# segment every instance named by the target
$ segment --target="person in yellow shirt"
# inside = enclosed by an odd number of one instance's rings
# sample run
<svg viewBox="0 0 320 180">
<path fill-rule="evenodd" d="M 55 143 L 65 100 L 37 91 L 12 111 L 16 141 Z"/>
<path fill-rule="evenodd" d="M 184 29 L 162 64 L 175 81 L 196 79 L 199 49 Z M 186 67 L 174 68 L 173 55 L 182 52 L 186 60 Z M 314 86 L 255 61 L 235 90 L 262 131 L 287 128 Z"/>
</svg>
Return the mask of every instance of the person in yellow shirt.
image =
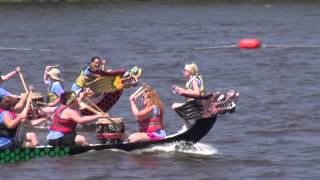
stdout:
<svg viewBox="0 0 320 180">
<path fill-rule="evenodd" d="M 83 91 L 83 90 L 86 86 L 86 84 L 93 81 L 97 78 L 101 77 L 102 76 L 98 73 L 102 71 L 102 67 L 104 66 L 105 62 L 106 61 L 97 56 L 93 56 L 95 57 L 92 57 L 90 63 L 81 70 L 80 74 L 74 83 L 71 88 L 71 91 L 75 92 L 77 95 L 81 92 Z"/>
</svg>

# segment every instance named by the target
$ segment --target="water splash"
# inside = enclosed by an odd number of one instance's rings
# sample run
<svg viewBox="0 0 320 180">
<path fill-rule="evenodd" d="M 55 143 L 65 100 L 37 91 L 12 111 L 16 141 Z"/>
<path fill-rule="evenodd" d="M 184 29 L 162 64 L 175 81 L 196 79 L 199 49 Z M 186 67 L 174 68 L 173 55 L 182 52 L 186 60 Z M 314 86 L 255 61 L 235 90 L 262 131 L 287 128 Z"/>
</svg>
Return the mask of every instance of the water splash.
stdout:
<svg viewBox="0 0 320 180">
<path fill-rule="evenodd" d="M 180 141 L 182 142 L 177 142 L 164 144 L 152 146 L 152 147 L 140 150 L 135 151 L 135 153 L 155 152 L 160 152 L 158 151 L 167 152 L 178 152 L 192 154 L 210 156 L 208 155 L 220 154 L 218 150 L 210 145 L 202 143 L 198 143 L 194 144 L 189 142 Z"/>
</svg>

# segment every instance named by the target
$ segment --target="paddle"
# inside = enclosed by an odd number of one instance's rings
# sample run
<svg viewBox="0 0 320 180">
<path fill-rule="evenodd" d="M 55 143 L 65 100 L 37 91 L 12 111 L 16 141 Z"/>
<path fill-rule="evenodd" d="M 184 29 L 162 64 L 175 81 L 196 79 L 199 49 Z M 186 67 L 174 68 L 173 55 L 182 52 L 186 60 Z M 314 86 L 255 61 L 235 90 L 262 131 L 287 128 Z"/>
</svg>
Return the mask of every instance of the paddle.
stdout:
<svg viewBox="0 0 320 180">
<path fill-rule="evenodd" d="M 24 140 L 26 137 L 25 138 L 26 133 L 24 131 L 23 133 L 24 127 L 24 123 L 27 117 L 27 114 L 29 110 L 30 106 L 30 105 L 32 102 L 32 86 L 30 89 L 30 93 L 28 95 L 26 104 L 24 108 L 21 112 L 20 114 L 25 114 L 26 117 L 22 119 L 18 126 L 16 133 L 15 140 L 16 144 L 19 146 L 21 146 L 22 145 Z M 25 83 L 24 84 L 25 86 Z"/>
<path fill-rule="evenodd" d="M 136 90 L 131 96 L 136 98 L 137 97 L 138 97 L 143 93 L 147 86 L 148 85 L 144 84 Z"/>
<path fill-rule="evenodd" d="M 30 106 L 32 102 L 32 87 L 30 87 L 29 90 L 30 91 L 28 95 L 26 104 L 22 112 L 21 113 L 21 114 L 26 113 L 27 114 L 29 110 Z M 25 118 L 21 121 L 23 122 L 27 119 Z"/>
<path fill-rule="evenodd" d="M 25 91 L 27 94 L 28 90 L 25 82 L 25 80 L 20 70 L 19 72 L 19 76 Z"/>
<path fill-rule="evenodd" d="M 80 107 L 84 108 L 92 112 L 92 113 L 99 114 L 104 113 L 102 112 L 101 112 L 98 110 L 92 107 L 85 103 L 86 102 L 81 101 L 80 103 Z"/>
<path fill-rule="evenodd" d="M 59 67 L 59 64 L 58 64 L 51 66 L 51 68 L 55 68 Z"/>
<path fill-rule="evenodd" d="M 102 112 L 104 111 L 93 102 L 92 103 L 92 99 L 91 101 L 88 97 L 85 97 L 85 100 L 89 102 L 97 111 L 101 113 L 105 113 L 106 112 Z"/>
</svg>

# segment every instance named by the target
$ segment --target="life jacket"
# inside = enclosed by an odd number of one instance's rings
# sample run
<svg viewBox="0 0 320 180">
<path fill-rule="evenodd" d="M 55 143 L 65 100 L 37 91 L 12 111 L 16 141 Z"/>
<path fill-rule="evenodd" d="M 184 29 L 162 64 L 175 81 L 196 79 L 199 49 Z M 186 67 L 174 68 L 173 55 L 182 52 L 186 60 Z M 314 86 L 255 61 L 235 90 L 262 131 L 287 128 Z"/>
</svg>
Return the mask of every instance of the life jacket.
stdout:
<svg viewBox="0 0 320 180">
<path fill-rule="evenodd" d="M 87 65 L 85 66 L 84 66 L 80 72 L 80 74 L 77 79 L 76 78 L 75 84 L 81 88 L 87 87 L 86 86 L 86 84 L 93 81 L 96 78 L 94 77 L 85 76 L 84 73 L 85 70 L 88 70 L 93 72 L 92 68 L 88 65 Z"/>
<path fill-rule="evenodd" d="M 141 121 L 139 121 L 140 131 L 141 132 L 154 132 L 160 129 L 164 129 L 162 118 L 162 113 L 161 115 L 160 109 L 156 108 L 155 107 L 151 113 L 150 117 Z"/>
<path fill-rule="evenodd" d="M 17 129 L 18 129 L 18 125 L 16 128 L 10 129 L 6 127 L 3 121 L 4 115 L 5 113 L 9 113 L 12 118 L 12 119 L 16 119 L 17 118 L 17 114 L 13 112 L 4 110 L 0 108 L 0 120 L 1 118 L 0 123 L 0 137 L 13 137 L 11 138 L 15 137 Z"/>
<path fill-rule="evenodd" d="M 62 119 L 61 117 L 62 111 L 66 109 L 68 107 L 64 105 L 60 105 L 62 106 L 57 107 L 54 112 L 53 115 L 52 120 L 52 124 L 49 128 L 49 130 L 58 131 L 64 133 L 62 134 L 75 133 L 75 130 L 77 123 L 70 119 Z"/>
<path fill-rule="evenodd" d="M 55 81 L 51 83 L 48 89 L 47 95 L 47 99 L 49 103 L 52 102 L 53 102 L 59 98 L 59 96 L 55 93 L 52 91 L 52 87 L 54 83 L 58 82 L 63 87 L 61 83 L 62 82 L 56 81 Z"/>
<path fill-rule="evenodd" d="M 201 94 L 202 96 L 205 95 L 206 92 L 203 79 L 202 78 L 200 75 L 196 75 L 198 76 L 194 76 L 187 81 L 186 86 L 187 90 L 191 90 L 190 91 L 194 89 L 192 83 L 194 79 L 197 83 L 198 83 L 200 92 L 200 96 Z"/>
</svg>

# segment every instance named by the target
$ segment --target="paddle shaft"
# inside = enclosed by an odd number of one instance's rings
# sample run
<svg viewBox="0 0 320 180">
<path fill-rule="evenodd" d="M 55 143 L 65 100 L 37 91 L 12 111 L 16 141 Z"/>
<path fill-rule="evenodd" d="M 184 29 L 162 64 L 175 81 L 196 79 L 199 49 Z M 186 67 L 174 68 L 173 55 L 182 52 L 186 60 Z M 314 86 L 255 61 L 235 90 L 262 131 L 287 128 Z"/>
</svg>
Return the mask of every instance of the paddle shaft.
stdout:
<svg viewBox="0 0 320 180">
<path fill-rule="evenodd" d="M 55 68 L 59 67 L 59 64 L 58 64 L 51 66 L 51 68 Z"/>
<path fill-rule="evenodd" d="M 21 72 L 19 72 L 19 76 L 23 85 L 25 91 L 27 94 L 28 90 L 25 82 L 25 80 Z"/>
<path fill-rule="evenodd" d="M 104 112 L 100 112 L 96 109 L 90 106 L 83 102 L 80 102 L 80 103 L 82 106 L 84 108 L 92 112 L 92 113 L 99 114 L 103 113 Z"/>
<path fill-rule="evenodd" d="M 104 111 L 93 102 L 88 98 L 86 96 L 85 100 L 89 102 L 97 111 L 101 113 L 106 113 Z"/>
<path fill-rule="evenodd" d="M 135 97 L 135 98 L 140 96 L 144 91 L 146 87 L 146 85 L 144 85 L 140 87 L 133 93 L 133 97 Z"/>
</svg>

